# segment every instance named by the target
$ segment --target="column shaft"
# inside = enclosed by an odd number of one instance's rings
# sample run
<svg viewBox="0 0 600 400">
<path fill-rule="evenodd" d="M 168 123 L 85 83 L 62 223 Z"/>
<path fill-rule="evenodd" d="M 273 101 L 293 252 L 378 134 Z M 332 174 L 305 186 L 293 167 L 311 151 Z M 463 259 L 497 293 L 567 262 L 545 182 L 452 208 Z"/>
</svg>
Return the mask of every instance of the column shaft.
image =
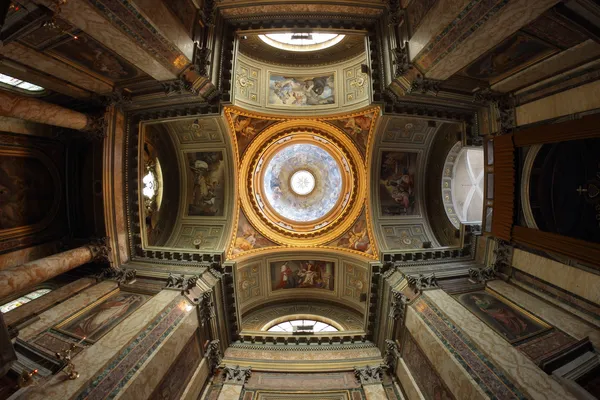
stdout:
<svg viewBox="0 0 600 400">
<path fill-rule="evenodd" d="M 19 118 L 25 120 L 77 130 L 82 130 L 89 126 L 91 122 L 87 115 L 31 97 L 24 96 L 11 92 L 0 90 L 0 116 Z"/>
<path fill-rule="evenodd" d="M 87 245 L 77 248 L 14 267 L 0 271 L 0 299 L 19 291 L 36 285 L 91 261 L 94 257 L 92 250 Z"/>
</svg>

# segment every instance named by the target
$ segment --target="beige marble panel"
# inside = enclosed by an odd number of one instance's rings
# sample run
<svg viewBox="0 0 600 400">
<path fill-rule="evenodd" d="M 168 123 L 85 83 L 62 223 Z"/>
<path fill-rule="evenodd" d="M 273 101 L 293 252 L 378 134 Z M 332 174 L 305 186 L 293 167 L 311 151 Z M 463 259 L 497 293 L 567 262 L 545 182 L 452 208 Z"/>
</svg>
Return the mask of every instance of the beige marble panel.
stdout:
<svg viewBox="0 0 600 400">
<path fill-rule="evenodd" d="M 550 376 L 537 367 L 534 363 L 460 304 L 441 289 L 433 291 L 426 291 L 423 295 L 427 297 L 459 327 L 477 346 L 491 360 L 504 371 L 512 382 L 519 386 L 522 391 L 528 395 L 530 399 L 549 400 L 553 399 L 576 400 L 571 394 Z"/>
<path fill-rule="evenodd" d="M 181 396 L 181 400 L 195 400 L 199 399 L 203 388 L 207 381 L 209 376 L 209 368 L 208 363 L 206 358 L 203 358 L 200 364 L 194 373 L 188 385 L 184 391 Z"/>
<path fill-rule="evenodd" d="M 425 399 L 423 395 L 406 364 L 401 357 L 400 358 L 395 372 L 405 393 L 408 400 L 423 400 Z"/>
<path fill-rule="evenodd" d="M 514 267 L 562 289 L 577 295 L 594 303 L 600 304 L 600 276 L 595 274 L 542 257 L 519 249 L 515 249 L 512 263 Z M 600 82 L 597 90 L 600 92 Z"/>
<path fill-rule="evenodd" d="M 558 2 L 558 0 L 537 0 L 533 2 L 529 0 L 512 0 L 495 15 L 486 22 L 440 62 L 436 65 L 426 74 L 428 78 L 443 80 L 447 79 L 468 65 L 489 50 L 499 44 L 519 29 L 534 20 Z"/>
<path fill-rule="evenodd" d="M 187 62 L 189 63 L 193 56 L 193 42 L 189 35 L 181 23 L 166 6 L 163 0 L 133 0 L 132 2 L 140 13 L 149 21 L 152 23 L 155 28 L 188 58 Z"/>
<path fill-rule="evenodd" d="M 565 311 L 551 305 L 546 302 L 527 293 L 515 286 L 499 280 L 488 282 L 488 286 L 499 293 L 530 312 L 536 315 L 551 325 L 565 332 L 579 340 L 589 336 L 589 338 L 596 348 L 600 349 L 600 330 L 595 326 L 590 325 Z"/>
<path fill-rule="evenodd" d="M 236 400 L 240 397 L 243 386 L 241 385 L 224 384 L 219 394 L 218 400 Z"/>
<path fill-rule="evenodd" d="M 85 290 L 73 297 L 46 311 L 39 315 L 39 320 L 23 329 L 19 333 L 19 338 L 23 340 L 30 340 L 49 328 L 50 328 L 74 313 L 97 300 L 104 295 L 118 287 L 117 283 L 113 281 L 103 281 Z"/>
<path fill-rule="evenodd" d="M 418 315 L 412 307 L 407 308 L 406 326 L 431 363 L 435 368 L 437 373 L 457 399 L 487 399 L 486 395 L 465 369 L 458 362 Z"/>
<path fill-rule="evenodd" d="M 173 300 L 180 295 L 177 291 L 165 290 L 156 295 L 113 329 L 92 346 L 87 348 L 77 355 L 75 362 L 80 375 L 79 379 L 71 381 L 66 379 L 64 374 L 55 375 L 44 387 L 34 387 L 27 395 L 27 400 L 70 399 L 105 367 L 119 352 L 123 348 L 134 338 Z"/>
<path fill-rule="evenodd" d="M 79 292 L 95 284 L 96 280 L 93 278 L 82 278 L 58 288 L 45 295 L 8 312 L 4 316 L 6 325 L 23 324 L 21 323 L 37 314 L 40 314 L 54 305 L 65 300 Z"/>
<path fill-rule="evenodd" d="M 366 400 L 387 400 L 388 398 L 386 394 L 382 384 L 372 384 L 374 385 L 369 385 L 363 386 L 363 389 L 365 394 Z"/>
<path fill-rule="evenodd" d="M 516 121 L 518 126 L 529 124 L 558 117 L 600 108 L 600 81 L 596 81 L 584 85 L 543 98 L 517 107 L 516 110 Z"/>
<path fill-rule="evenodd" d="M 403 359 L 399 358 L 396 370 L 396 375 L 403 390 L 403 394 L 410 400 L 424 400 L 425 398 L 422 393 L 415 380 Z"/>
<path fill-rule="evenodd" d="M 81 29 L 91 36 L 96 40 L 142 70 L 155 79 L 160 81 L 165 80 L 175 79 L 176 75 L 161 64 L 142 48 L 118 29 L 114 26 L 101 15 L 85 0 L 71 0 L 61 6 L 61 11 L 60 16 L 71 24 Z M 54 0 L 40 0 L 37 2 L 43 4 L 52 9 L 55 2 Z"/>
<path fill-rule="evenodd" d="M 451 22 L 455 19 L 467 4 L 469 4 L 470 0 L 438 0 L 434 6 L 429 11 L 423 19 L 417 30 L 410 39 L 409 44 L 409 52 L 411 61 L 415 59 L 419 52 L 447 26 Z"/>
<path fill-rule="evenodd" d="M 493 85 L 491 88 L 496 91 L 503 92 L 508 92 L 516 90 L 532 84 L 561 72 L 579 65 L 595 58 L 600 57 L 600 44 L 590 39 L 571 48 L 561 52 L 540 62 Z"/>
<path fill-rule="evenodd" d="M 88 75 L 69 65 L 44 54 L 29 48 L 16 42 L 12 42 L 0 48 L 0 54 L 8 58 L 23 64 L 34 66 L 37 70 L 66 81 L 93 92 L 103 94 L 112 92 L 112 85 Z"/>
<path fill-rule="evenodd" d="M 538 290 L 537 289 L 519 281 L 514 281 L 514 280 L 510 282 L 525 291 L 530 293 L 564 310 L 568 313 L 575 315 L 580 318 L 591 324 L 596 326 L 600 329 L 600 321 L 593 316 L 585 313 L 549 295 Z"/>
<path fill-rule="evenodd" d="M 169 369 L 198 327 L 198 321 L 195 307 L 190 307 L 188 313 L 176 329 L 169 334 L 169 335 L 154 352 L 152 357 L 147 360 L 121 390 L 115 399 L 130 400 L 144 399 L 150 397 L 155 388 L 160 384 L 162 378 L 169 370 Z"/>
</svg>

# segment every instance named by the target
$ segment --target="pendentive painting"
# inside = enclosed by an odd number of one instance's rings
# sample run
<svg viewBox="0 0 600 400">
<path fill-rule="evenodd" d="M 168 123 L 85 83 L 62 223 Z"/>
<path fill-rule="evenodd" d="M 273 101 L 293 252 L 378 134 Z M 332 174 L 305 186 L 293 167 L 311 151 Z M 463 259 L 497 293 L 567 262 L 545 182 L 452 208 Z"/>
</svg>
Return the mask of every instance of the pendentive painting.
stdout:
<svg viewBox="0 0 600 400">
<path fill-rule="evenodd" d="M 415 192 L 415 179 L 417 167 L 417 153 L 389 151 L 382 153 L 382 161 L 380 171 L 380 199 L 381 211 L 383 216 L 398 216 L 418 214 Z"/>
<path fill-rule="evenodd" d="M 335 73 L 328 74 L 330 75 L 309 77 L 303 76 L 286 76 L 275 74 L 269 75 L 268 105 L 292 107 L 301 107 L 331 105 L 336 104 L 335 81 Z"/>
<path fill-rule="evenodd" d="M 193 216 L 223 216 L 225 195 L 224 190 L 225 183 L 224 182 L 224 159 L 222 151 L 214 151 L 210 152 L 196 152 L 187 154 L 188 172 L 188 192 L 187 197 L 188 211 L 188 215 Z"/>
<path fill-rule="evenodd" d="M 270 268 L 273 291 L 284 289 L 304 288 L 334 290 L 334 263 L 327 261 L 305 260 L 289 260 L 285 261 L 271 262 Z"/>
<path fill-rule="evenodd" d="M 459 294 L 454 296 L 458 302 L 474 314 L 491 328 L 510 342 L 513 343 L 541 333 L 551 328 L 551 327 L 540 320 L 528 314 L 522 309 L 513 303 L 505 299 L 495 295 L 488 291 L 482 290 L 478 291 Z"/>
<path fill-rule="evenodd" d="M 86 338 L 86 341 L 95 342 L 107 333 L 141 306 L 152 296 L 149 295 L 126 292 L 117 292 L 109 296 L 100 302 L 87 307 L 78 313 L 57 325 L 56 329 L 61 332 L 70 336 L 80 339 Z"/>
</svg>

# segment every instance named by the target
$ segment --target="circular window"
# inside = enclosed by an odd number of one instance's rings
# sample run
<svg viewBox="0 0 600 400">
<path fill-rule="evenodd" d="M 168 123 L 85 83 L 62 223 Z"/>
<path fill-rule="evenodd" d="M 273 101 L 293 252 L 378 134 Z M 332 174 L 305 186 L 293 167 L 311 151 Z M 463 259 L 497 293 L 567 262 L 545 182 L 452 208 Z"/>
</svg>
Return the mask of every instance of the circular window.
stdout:
<svg viewBox="0 0 600 400">
<path fill-rule="evenodd" d="M 294 319 L 277 324 L 271 327 L 266 331 L 271 332 L 292 333 L 301 334 L 305 333 L 308 334 L 326 332 L 337 332 L 340 330 L 329 324 L 315 320 L 305 319 Z"/>
<path fill-rule="evenodd" d="M 301 195 L 306 195 L 310 194 L 313 190 L 315 186 L 315 179 L 312 173 L 306 170 L 301 170 L 296 172 L 292 175 L 290 185 L 292 189 L 296 194 Z"/>
<path fill-rule="evenodd" d="M 273 47 L 283 50 L 299 52 L 304 52 L 322 50 L 334 46 L 343 40 L 345 36 L 340 34 L 322 33 L 312 32 L 314 33 L 276 33 L 261 35 L 258 36 L 262 41 Z"/>
</svg>

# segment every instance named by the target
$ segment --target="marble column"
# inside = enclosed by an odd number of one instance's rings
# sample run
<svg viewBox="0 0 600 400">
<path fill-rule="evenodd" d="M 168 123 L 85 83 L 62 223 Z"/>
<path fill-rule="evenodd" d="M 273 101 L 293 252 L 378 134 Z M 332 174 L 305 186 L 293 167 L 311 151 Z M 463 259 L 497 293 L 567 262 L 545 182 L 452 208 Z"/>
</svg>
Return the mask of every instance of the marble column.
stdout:
<svg viewBox="0 0 600 400">
<path fill-rule="evenodd" d="M 218 400 L 226 400 L 237 399 L 240 397 L 244 384 L 251 374 L 251 367 L 245 368 L 237 366 L 233 367 L 225 366 L 222 371 L 223 379 L 223 385 L 220 393 L 219 394 Z"/>
<path fill-rule="evenodd" d="M 0 90 L 0 116 L 18 118 L 24 120 L 77 130 L 90 130 L 95 123 L 94 119 L 82 113 L 78 112 L 34 98 L 25 96 L 2 90 Z"/>
<path fill-rule="evenodd" d="M 366 400 L 387 400 L 387 396 L 383 387 L 383 376 L 384 372 L 382 366 L 370 366 L 366 366 L 361 368 L 355 368 L 355 374 L 357 379 L 362 385 Z"/>
<path fill-rule="evenodd" d="M 100 245 L 90 244 L 17 266 L 0 271 L 0 299 L 46 281 L 61 274 L 87 263 L 106 254 L 108 250 L 106 246 Z"/>
</svg>

